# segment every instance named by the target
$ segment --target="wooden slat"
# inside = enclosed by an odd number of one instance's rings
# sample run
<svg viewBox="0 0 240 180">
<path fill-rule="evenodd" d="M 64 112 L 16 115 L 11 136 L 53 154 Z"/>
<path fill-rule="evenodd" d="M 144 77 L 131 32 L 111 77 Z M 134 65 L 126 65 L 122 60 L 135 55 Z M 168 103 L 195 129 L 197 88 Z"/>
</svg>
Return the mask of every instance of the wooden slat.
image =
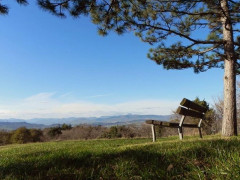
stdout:
<svg viewBox="0 0 240 180">
<path fill-rule="evenodd" d="M 183 124 L 183 127 L 190 128 L 199 128 L 197 124 Z"/>
<path fill-rule="evenodd" d="M 179 127 L 179 123 L 175 123 L 162 121 L 154 120 L 146 120 L 145 122 L 148 124 L 159 125 L 157 126 L 166 127 Z"/>
<path fill-rule="evenodd" d="M 148 124 L 157 125 L 163 127 L 170 127 L 177 128 L 179 127 L 179 123 L 166 122 L 162 121 L 152 120 L 147 120 L 146 123 Z M 181 126 L 188 128 L 198 128 L 198 125 L 196 124 L 184 124 Z"/>
<path fill-rule="evenodd" d="M 176 112 L 177 112 L 177 113 L 182 115 L 187 116 L 198 118 L 203 118 L 203 114 L 192 110 L 189 110 L 180 106 L 180 108 L 179 106 Z"/>
<path fill-rule="evenodd" d="M 146 120 L 145 123 L 149 124 L 153 124 L 154 122 L 154 120 Z"/>
<path fill-rule="evenodd" d="M 185 98 L 181 101 L 180 105 L 194 110 L 205 113 L 207 110 L 208 109 L 195 103 Z"/>
</svg>

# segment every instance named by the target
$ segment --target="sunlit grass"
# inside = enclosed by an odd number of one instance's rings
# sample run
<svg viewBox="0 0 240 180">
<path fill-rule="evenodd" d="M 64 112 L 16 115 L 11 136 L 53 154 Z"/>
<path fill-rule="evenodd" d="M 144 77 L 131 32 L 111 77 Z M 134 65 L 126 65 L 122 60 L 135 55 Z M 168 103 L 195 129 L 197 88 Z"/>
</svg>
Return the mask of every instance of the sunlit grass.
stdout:
<svg viewBox="0 0 240 180">
<path fill-rule="evenodd" d="M 159 138 L 156 143 L 152 143 L 150 139 L 126 139 L 104 140 L 72 141 L 67 141 L 40 143 L 36 143 L 21 145 L 12 145 L 0 147 L 0 179 L 160 179 L 239 179 L 240 169 L 240 137 L 228 138 L 222 138 L 219 136 L 205 136 L 202 140 L 197 137 L 187 137 L 182 141 L 178 140 L 178 136 L 166 138 Z"/>
</svg>

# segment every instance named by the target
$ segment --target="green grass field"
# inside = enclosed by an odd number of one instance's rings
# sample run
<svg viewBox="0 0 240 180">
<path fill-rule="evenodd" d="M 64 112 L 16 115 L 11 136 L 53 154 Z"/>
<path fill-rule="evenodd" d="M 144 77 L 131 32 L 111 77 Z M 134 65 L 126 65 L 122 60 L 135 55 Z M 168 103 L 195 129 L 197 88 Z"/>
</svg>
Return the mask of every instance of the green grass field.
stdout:
<svg viewBox="0 0 240 180">
<path fill-rule="evenodd" d="M 36 143 L 20 145 L 10 145 L 0 147 L 0 179 L 94 179 L 186 179 L 240 179 L 240 137 L 237 137 L 224 139 L 219 136 L 206 136 L 201 140 L 197 137 L 185 137 L 184 141 L 179 141 L 178 137 L 174 137 L 158 139 L 157 143 L 152 143 L 150 139 L 127 139 L 105 140 L 71 141 L 67 141 L 40 143 Z"/>
</svg>

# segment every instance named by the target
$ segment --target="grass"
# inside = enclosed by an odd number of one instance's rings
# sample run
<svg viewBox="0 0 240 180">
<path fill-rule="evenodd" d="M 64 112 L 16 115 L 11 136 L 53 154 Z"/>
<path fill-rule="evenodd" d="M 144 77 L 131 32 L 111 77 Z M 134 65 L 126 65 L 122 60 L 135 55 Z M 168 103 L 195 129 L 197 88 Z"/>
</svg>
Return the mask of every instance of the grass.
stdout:
<svg viewBox="0 0 240 180">
<path fill-rule="evenodd" d="M 150 139 L 127 139 L 105 140 L 71 141 L 67 141 L 40 143 L 36 143 L 20 145 L 12 145 L 0 147 L 0 179 L 94 179 L 160 179 L 240 179 L 240 137 L 228 138 L 223 139 L 219 136 L 206 136 L 201 140 L 197 137 L 185 137 L 184 141 L 179 141 L 177 137 L 163 138 L 158 140 L 156 143 L 152 143 Z"/>
</svg>

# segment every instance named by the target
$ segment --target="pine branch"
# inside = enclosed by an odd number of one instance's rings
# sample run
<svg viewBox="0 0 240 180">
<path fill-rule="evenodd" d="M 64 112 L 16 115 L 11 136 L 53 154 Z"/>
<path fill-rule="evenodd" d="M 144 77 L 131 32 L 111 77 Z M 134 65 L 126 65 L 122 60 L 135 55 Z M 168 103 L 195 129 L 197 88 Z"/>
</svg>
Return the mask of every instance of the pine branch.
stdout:
<svg viewBox="0 0 240 180">
<path fill-rule="evenodd" d="M 4 15 L 8 14 L 9 10 L 8 6 L 7 5 L 3 5 L 0 1 L 0 15 Z M 21 5 L 28 5 L 28 1 L 26 0 L 16 0 L 17 3 Z"/>
<path fill-rule="evenodd" d="M 225 42 L 221 40 L 217 41 L 203 41 L 196 39 L 190 37 L 184 34 L 171 29 L 167 29 L 162 27 L 145 24 L 138 24 L 136 23 L 137 26 L 141 26 L 150 27 L 154 29 L 157 29 L 167 32 L 174 34 L 178 36 L 186 39 L 197 44 L 221 44 L 225 43 Z"/>
<path fill-rule="evenodd" d="M 214 46 L 203 51 L 198 52 L 199 56 L 201 54 L 204 54 L 213 50 L 219 47 L 221 45 L 217 44 L 219 45 Z"/>
</svg>

